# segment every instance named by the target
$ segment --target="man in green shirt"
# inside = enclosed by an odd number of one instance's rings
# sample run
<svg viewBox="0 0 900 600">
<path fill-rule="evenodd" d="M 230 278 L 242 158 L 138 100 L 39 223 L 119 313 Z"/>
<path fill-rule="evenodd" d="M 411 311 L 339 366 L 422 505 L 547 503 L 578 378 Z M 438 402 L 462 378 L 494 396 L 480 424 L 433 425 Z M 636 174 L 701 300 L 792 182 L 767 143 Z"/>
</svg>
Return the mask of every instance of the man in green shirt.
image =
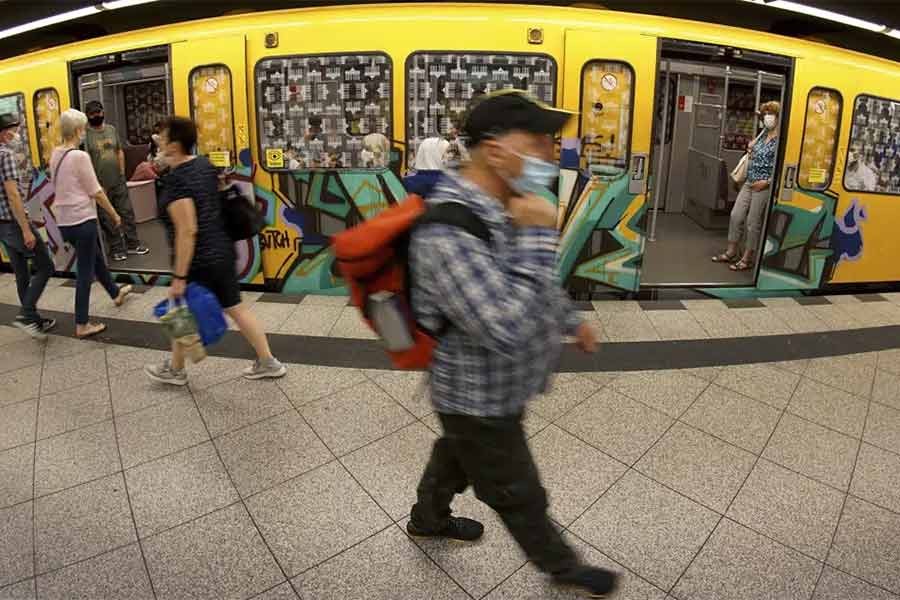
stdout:
<svg viewBox="0 0 900 600">
<path fill-rule="evenodd" d="M 127 259 L 128 254 L 143 255 L 149 253 L 149 249 L 142 244 L 138 237 L 125 177 L 125 156 L 117 132 L 112 125 L 104 124 L 104 110 L 102 104 L 95 100 L 87 103 L 86 112 L 90 126 L 86 131 L 85 146 L 93 164 L 95 172 L 111 203 L 123 220 L 121 230 L 116 227 L 105 213 L 100 213 L 100 220 L 105 233 L 109 252 L 113 261 L 123 261 Z"/>
</svg>

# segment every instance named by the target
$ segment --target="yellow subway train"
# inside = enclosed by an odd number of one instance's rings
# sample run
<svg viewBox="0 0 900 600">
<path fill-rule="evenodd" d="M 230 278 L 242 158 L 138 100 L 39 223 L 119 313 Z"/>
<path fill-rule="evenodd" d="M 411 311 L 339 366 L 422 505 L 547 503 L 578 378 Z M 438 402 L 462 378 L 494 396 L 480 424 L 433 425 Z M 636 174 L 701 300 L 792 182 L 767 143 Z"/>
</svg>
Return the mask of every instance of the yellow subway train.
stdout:
<svg viewBox="0 0 900 600">
<path fill-rule="evenodd" d="M 53 218 L 53 191 L 46 172 L 52 148 L 60 142 L 59 114 L 98 98 L 123 139 L 129 174 L 145 159 L 154 124 L 170 113 L 192 116 L 199 124 L 198 151 L 227 172 L 264 208 L 268 225 L 259 237 L 238 245 L 241 282 L 283 293 L 346 294 L 328 247 L 330 235 L 366 219 L 405 196 L 401 177 L 413 166 L 417 148 L 428 136 L 444 136 L 463 154 L 466 142 L 455 135 L 467 105 L 481 94 L 509 87 L 523 88 L 549 103 L 579 112 L 558 138 L 561 177 L 546 198 L 559 206 L 560 272 L 567 288 L 576 296 L 672 287 L 694 289 L 713 296 L 795 295 L 824 289 L 900 282 L 900 63 L 814 43 L 705 23 L 584 8 L 441 3 L 320 7 L 230 16 L 131 32 L 27 54 L 0 62 L 0 110 L 21 116 L 19 158 L 32 219 L 41 226 L 59 271 L 73 270 L 73 251 L 62 242 Z M 736 272 L 709 259 L 724 249 L 730 209 L 737 194 L 728 176 L 762 128 L 756 108 L 768 100 L 782 103 L 776 168 L 754 269 Z M 134 182 L 128 188 L 141 238 L 152 252 L 115 265 L 119 274 L 147 284 L 168 282 L 169 253 L 152 183 Z"/>
</svg>

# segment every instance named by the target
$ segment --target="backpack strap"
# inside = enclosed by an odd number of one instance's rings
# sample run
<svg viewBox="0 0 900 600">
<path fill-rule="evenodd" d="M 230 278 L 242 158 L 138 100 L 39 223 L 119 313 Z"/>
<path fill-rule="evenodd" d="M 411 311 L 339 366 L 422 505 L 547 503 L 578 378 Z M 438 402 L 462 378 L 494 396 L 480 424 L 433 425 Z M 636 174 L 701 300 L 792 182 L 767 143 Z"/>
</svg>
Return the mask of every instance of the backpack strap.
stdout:
<svg viewBox="0 0 900 600">
<path fill-rule="evenodd" d="M 492 238 L 491 233 L 487 226 L 467 205 L 457 202 L 447 202 L 441 204 L 430 206 L 421 217 L 417 220 L 416 225 L 435 224 L 442 224 L 460 228 L 490 245 Z"/>
</svg>

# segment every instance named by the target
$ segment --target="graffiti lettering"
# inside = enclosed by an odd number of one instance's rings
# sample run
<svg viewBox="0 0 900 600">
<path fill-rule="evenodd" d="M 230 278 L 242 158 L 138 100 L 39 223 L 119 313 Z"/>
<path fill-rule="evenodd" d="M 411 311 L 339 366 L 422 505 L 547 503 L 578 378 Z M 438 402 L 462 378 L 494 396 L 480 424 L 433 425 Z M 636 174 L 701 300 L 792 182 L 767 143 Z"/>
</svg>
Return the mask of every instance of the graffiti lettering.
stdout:
<svg viewBox="0 0 900 600">
<path fill-rule="evenodd" d="M 299 253 L 301 242 L 301 237 L 291 237 L 290 233 L 286 231 L 276 230 L 271 229 L 265 231 L 260 234 L 260 244 L 263 251 L 268 249 L 277 250 L 291 249 L 294 253 Z"/>
</svg>

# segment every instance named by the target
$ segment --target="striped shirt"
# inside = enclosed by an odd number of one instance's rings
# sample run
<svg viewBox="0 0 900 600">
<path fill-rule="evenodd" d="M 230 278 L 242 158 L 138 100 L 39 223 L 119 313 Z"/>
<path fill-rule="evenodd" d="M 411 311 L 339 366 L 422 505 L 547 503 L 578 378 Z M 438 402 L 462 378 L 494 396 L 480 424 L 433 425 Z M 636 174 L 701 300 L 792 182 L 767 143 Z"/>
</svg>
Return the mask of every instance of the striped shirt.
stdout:
<svg viewBox="0 0 900 600">
<path fill-rule="evenodd" d="M 488 227 L 492 240 L 488 243 L 459 228 L 436 223 L 421 226 L 413 232 L 410 249 L 413 309 L 420 324 L 435 332 L 447 321 L 452 327 L 440 340 L 431 367 L 431 396 L 435 409 L 443 413 L 492 417 L 520 415 L 529 399 L 546 390 L 550 375 L 558 365 L 563 333 L 573 333 L 581 320 L 561 288 L 557 272 L 558 233 L 555 229 L 515 227 L 498 200 L 491 198 L 473 184 L 453 174 L 443 177 L 428 200 L 430 204 L 464 202 Z"/>
</svg>

